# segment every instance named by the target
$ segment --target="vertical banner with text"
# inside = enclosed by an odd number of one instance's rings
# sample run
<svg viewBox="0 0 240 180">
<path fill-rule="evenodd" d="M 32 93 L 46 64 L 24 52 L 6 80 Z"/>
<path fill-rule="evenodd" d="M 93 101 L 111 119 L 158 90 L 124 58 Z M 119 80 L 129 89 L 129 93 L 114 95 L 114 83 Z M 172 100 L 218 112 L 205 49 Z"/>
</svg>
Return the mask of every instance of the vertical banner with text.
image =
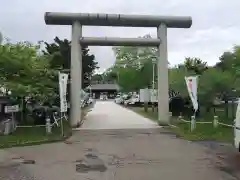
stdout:
<svg viewBox="0 0 240 180">
<path fill-rule="evenodd" d="M 59 85 L 60 101 L 60 111 L 63 112 L 67 112 L 68 105 L 66 96 L 67 94 L 67 86 L 68 78 L 68 74 L 62 73 L 59 72 Z"/>
<path fill-rule="evenodd" d="M 190 77 L 185 77 L 185 79 L 187 87 L 188 92 L 193 105 L 193 107 L 195 111 L 195 113 L 198 109 L 198 101 L 197 94 L 198 80 L 198 76 L 188 76 Z"/>
</svg>

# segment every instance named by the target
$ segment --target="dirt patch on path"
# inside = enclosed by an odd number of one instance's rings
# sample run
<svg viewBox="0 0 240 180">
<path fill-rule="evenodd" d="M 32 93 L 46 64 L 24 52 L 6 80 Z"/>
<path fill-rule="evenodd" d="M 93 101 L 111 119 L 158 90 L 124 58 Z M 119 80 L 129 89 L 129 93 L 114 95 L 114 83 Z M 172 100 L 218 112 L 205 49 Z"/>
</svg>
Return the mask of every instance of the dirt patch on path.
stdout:
<svg viewBox="0 0 240 180">
<path fill-rule="evenodd" d="M 137 179 L 138 180 L 157 180 L 161 179 L 168 180 L 174 180 L 178 179 L 189 180 L 236 180 L 237 176 L 234 171 L 226 169 L 228 160 L 227 156 L 223 158 L 218 157 L 220 152 L 224 152 L 225 147 L 231 146 L 219 146 L 224 148 L 221 150 L 217 148 L 218 146 L 210 143 L 196 142 L 187 141 L 177 137 L 173 134 L 158 128 L 154 129 L 101 130 L 85 130 L 75 131 L 67 143 L 48 144 L 37 146 L 8 149 L 9 151 L 27 159 L 34 159 L 37 163 L 33 165 L 27 165 L 28 169 L 35 177 L 40 177 L 45 180 L 51 180 L 56 179 L 61 180 L 72 179 L 115 180 Z M 226 154 L 232 155 L 229 149 Z"/>
<path fill-rule="evenodd" d="M 240 154 L 234 147 L 234 146 L 228 143 L 221 142 L 215 141 L 195 141 L 193 142 L 201 145 L 207 147 L 206 153 L 210 154 L 212 164 L 214 164 L 216 168 L 230 176 L 233 180 L 234 179 L 240 180 Z"/>
</svg>

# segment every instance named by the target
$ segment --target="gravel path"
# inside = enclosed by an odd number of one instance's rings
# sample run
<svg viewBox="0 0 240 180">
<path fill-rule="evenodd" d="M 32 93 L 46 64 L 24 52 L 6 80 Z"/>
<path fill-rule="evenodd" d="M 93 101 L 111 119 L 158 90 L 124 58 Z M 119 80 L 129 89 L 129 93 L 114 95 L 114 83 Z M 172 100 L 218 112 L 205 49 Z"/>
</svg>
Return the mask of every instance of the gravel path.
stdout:
<svg viewBox="0 0 240 180">
<path fill-rule="evenodd" d="M 15 164 L 16 165 L 12 165 L 1 167 L 0 165 L 0 180 L 38 180 L 35 178 L 31 175 L 30 176 L 28 172 L 23 165 Z"/>
<path fill-rule="evenodd" d="M 81 128 L 90 129 L 116 129 L 137 128 L 153 128 L 158 126 L 157 123 L 153 122 L 152 121 L 137 114 L 132 111 L 114 103 L 113 101 L 97 101 L 95 105 L 93 110 L 89 113 Z"/>
</svg>

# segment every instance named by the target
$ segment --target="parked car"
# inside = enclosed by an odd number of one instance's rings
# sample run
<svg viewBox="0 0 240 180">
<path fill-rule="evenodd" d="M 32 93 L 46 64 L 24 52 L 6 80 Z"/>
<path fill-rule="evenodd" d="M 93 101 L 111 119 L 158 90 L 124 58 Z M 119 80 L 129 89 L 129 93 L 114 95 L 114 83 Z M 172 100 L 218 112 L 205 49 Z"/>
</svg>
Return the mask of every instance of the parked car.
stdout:
<svg viewBox="0 0 240 180">
<path fill-rule="evenodd" d="M 123 103 L 124 105 L 128 105 L 131 101 L 132 95 L 130 94 L 126 95 L 124 95 L 123 98 L 124 99 Z"/>
<path fill-rule="evenodd" d="M 103 94 L 100 95 L 100 100 L 107 100 L 108 99 L 107 95 Z"/>
<path fill-rule="evenodd" d="M 115 99 L 114 100 L 115 103 L 119 104 L 123 103 L 124 100 L 122 96 L 121 95 L 117 95 Z"/>
<path fill-rule="evenodd" d="M 131 98 L 130 99 L 129 105 L 130 104 L 131 105 L 135 105 L 139 103 L 140 101 L 140 99 L 139 94 L 133 94 Z"/>
</svg>

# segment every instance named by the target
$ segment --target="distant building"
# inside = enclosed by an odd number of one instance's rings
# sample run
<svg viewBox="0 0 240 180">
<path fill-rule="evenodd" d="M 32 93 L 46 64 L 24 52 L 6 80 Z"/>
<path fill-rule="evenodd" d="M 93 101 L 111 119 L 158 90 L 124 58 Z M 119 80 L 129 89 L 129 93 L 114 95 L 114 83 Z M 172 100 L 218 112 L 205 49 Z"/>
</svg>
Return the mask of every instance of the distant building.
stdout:
<svg viewBox="0 0 240 180">
<path fill-rule="evenodd" d="M 119 90 L 119 86 L 117 84 L 113 83 L 95 83 L 97 84 L 92 84 L 89 86 L 87 88 L 94 98 L 99 99 L 101 94 L 104 94 L 108 96 L 108 98 L 114 98 Z"/>
</svg>

